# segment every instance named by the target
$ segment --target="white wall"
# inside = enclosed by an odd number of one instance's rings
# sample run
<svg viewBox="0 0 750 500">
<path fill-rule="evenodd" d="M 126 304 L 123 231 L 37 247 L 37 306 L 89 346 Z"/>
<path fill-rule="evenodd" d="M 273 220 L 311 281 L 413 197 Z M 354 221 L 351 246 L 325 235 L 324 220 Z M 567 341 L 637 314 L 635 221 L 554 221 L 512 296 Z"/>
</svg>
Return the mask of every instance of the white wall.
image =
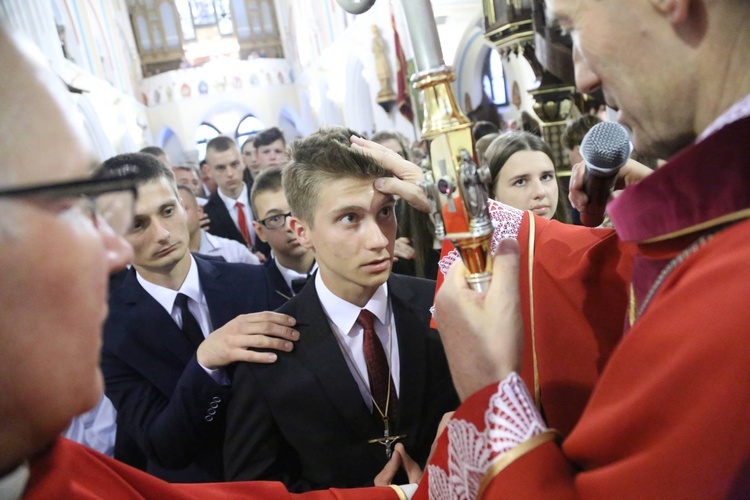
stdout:
<svg viewBox="0 0 750 500">
<path fill-rule="evenodd" d="M 237 125 L 248 114 L 254 115 L 268 127 L 278 125 L 282 115 L 289 116 L 289 112 L 281 113 L 287 105 L 298 109 L 296 88 L 292 85 L 257 90 L 247 90 L 204 95 L 185 100 L 175 101 L 153 106 L 147 108 L 148 121 L 155 134 L 155 144 L 166 128 L 170 128 L 179 139 L 183 147 L 183 158 L 171 158 L 174 164 L 183 161 L 199 161 L 194 145 L 194 138 L 197 127 L 204 121 L 217 127 L 223 134 L 234 137 Z M 289 131 L 285 131 L 286 140 L 292 140 Z"/>
</svg>

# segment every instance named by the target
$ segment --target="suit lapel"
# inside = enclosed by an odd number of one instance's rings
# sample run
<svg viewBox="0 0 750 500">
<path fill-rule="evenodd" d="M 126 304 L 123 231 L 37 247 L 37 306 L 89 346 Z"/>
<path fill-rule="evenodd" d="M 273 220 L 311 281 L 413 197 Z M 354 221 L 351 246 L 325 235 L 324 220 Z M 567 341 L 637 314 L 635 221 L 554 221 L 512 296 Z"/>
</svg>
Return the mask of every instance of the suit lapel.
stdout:
<svg viewBox="0 0 750 500">
<path fill-rule="evenodd" d="M 238 305 L 240 297 L 234 290 L 228 287 L 226 283 L 220 283 L 221 271 L 208 261 L 194 256 L 198 269 L 199 278 L 206 301 L 211 319 L 211 324 L 214 330 L 220 328 L 236 316 L 235 311 L 242 310 Z"/>
<path fill-rule="evenodd" d="M 195 352 L 195 347 L 185 336 L 167 311 L 139 285 L 133 270 L 125 279 L 120 289 L 127 309 L 125 322 L 128 326 L 126 334 L 135 340 L 119 343 L 117 347 L 121 352 L 122 359 L 133 360 L 134 367 L 151 378 L 165 395 L 170 395 L 176 381 Z M 166 371 L 166 366 L 173 368 Z M 154 363 L 154 359 L 158 359 L 158 363 Z"/>
<path fill-rule="evenodd" d="M 412 308 L 414 292 L 408 283 L 393 274 L 388 281 L 388 288 L 396 324 L 396 331 L 399 344 L 400 372 L 398 433 L 405 433 L 416 438 L 421 421 L 421 413 L 425 396 L 425 389 L 427 365 L 427 355 L 424 336 L 427 332 L 428 319 L 424 313 L 420 314 Z"/>
<path fill-rule="evenodd" d="M 271 258 L 265 265 L 266 273 L 269 279 L 269 283 L 273 290 L 273 294 L 278 298 L 284 301 L 289 300 L 293 295 L 293 294 L 275 263 L 275 259 Z"/>
<path fill-rule="evenodd" d="M 298 307 L 297 326 L 301 337 L 296 348 L 298 355 L 307 368 L 315 374 L 323 391 L 351 428 L 365 442 L 382 434 L 382 428 L 376 427 L 376 421 L 363 400 L 357 384 L 350 371 L 344 355 L 324 313 L 314 286 L 306 286 L 295 298 Z"/>
</svg>

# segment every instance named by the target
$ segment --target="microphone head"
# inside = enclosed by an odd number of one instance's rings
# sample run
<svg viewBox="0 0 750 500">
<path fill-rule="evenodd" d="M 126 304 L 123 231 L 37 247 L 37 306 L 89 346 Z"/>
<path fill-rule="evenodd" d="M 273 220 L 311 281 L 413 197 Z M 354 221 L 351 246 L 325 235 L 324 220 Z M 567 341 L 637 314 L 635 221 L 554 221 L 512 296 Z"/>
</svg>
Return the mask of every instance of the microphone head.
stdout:
<svg viewBox="0 0 750 500">
<path fill-rule="evenodd" d="M 580 153 L 586 164 L 587 169 L 594 175 L 612 175 L 628 161 L 632 150 L 628 129 L 614 122 L 600 122 L 590 129 L 583 139 L 580 148 Z"/>
</svg>

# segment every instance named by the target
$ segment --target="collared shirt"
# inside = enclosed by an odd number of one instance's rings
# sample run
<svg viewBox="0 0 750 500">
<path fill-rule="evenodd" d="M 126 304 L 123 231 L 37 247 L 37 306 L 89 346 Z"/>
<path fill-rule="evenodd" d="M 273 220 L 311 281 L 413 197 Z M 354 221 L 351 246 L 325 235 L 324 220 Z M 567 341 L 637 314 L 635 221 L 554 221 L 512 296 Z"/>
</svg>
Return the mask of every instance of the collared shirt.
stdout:
<svg viewBox="0 0 750 500">
<path fill-rule="evenodd" d="M 30 469 L 28 463 L 24 462 L 11 472 L 0 478 L 0 498 L 4 500 L 16 500 L 22 498 L 30 477 Z"/>
<path fill-rule="evenodd" d="M 136 271 L 136 278 L 141 285 L 170 315 L 178 326 L 182 329 L 182 317 L 180 309 L 175 306 L 175 299 L 180 292 L 188 297 L 188 309 L 195 318 L 201 328 L 204 338 L 213 331 L 207 303 L 201 287 L 196 263 L 191 254 L 190 268 L 187 275 L 179 290 L 175 291 L 152 283 L 144 279 Z M 227 384 L 227 379 L 222 370 L 218 369 L 213 370 L 200 365 L 217 383 Z"/>
<path fill-rule="evenodd" d="M 63 433 L 64 437 L 94 449 L 105 455 L 113 457 L 116 433 L 116 417 L 117 413 L 112 403 L 106 396 L 102 395 L 98 404 L 90 410 L 73 418 L 70 425 Z"/>
<path fill-rule="evenodd" d="M 205 338 L 213 329 L 211 325 L 209 311 L 200 283 L 198 273 L 197 266 L 192 256 L 190 256 L 191 261 L 188 273 L 178 292 L 152 283 L 146 280 L 137 273 L 136 274 L 138 281 L 141 285 L 170 315 L 179 327 L 182 328 L 182 316 L 179 308 L 175 306 L 175 299 L 179 293 L 185 294 L 190 300 L 188 302 L 188 308 L 198 322 Z"/>
<path fill-rule="evenodd" d="M 313 274 L 317 269 L 317 262 L 314 262 L 312 267 L 309 272 L 303 274 L 291 269 L 287 268 L 280 264 L 278 260 L 274 258 L 274 263 L 284 279 L 290 290 L 294 293 L 292 286 L 292 281 L 296 279 L 307 278 Z"/>
<path fill-rule="evenodd" d="M 316 290 L 323 308 L 352 374 L 369 409 L 372 410 L 372 401 L 363 349 L 363 328 L 355 322 L 360 314 L 361 308 L 342 299 L 333 294 L 325 285 L 319 272 L 315 280 Z M 390 311 L 387 284 L 382 284 L 364 307 L 376 316 L 375 329 L 389 361 L 395 393 L 399 395 L 400 368 L 399 349 L 394 314 Z M 392 342 L 389 346 L 389 337 Z"/>
<path fill-rule="evenodd" d="M 251 238 L 254 244 L 256 240 L 255 231 L 252 222 L 254 219 L 251 207 L 249 205 L 248 186 L 243 182 L 243 189 L 236 199 L 231 198 L 223 194 L 220 189 L 217 189 L 217 193 L 225 205 L 236 227 L 239 228 L 238 219 L 238 209 L 236 205 L 238 201 L 242 203 L 244 212 Z"/>
<path fill-rule="evenodd" d="M 248 247 L 236 241 L 210 234 L 201 229 L 201 241 L 198 253 L 210 256 L 222 256 L 227 262 L 234 263 L 242 263 L 256 265 L 260 264 L 259 258 L 250 251 Z"/>
</svg>

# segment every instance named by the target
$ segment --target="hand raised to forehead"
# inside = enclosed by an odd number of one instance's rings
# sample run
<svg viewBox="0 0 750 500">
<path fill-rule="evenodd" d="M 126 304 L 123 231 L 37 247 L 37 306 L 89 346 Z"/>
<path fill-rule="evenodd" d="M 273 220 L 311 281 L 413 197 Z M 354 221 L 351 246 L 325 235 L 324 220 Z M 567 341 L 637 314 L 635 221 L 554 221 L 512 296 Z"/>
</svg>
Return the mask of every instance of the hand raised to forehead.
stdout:
<svg viewBox="0 0 750 500">
<path fill-rule="evenodd" d="M 427 198 L 418 183 L 424 180 L 424 175 L 422 169 L 413 163 L 403 158 L 386 147 L 376 143 L 353 135 L 351 141 L 354 148 L 369 155 L 374 159 L 384 168 L 396 177 L 390 178 L 383 178 L 375 180 L 375 187 L 382 193 L 400 196 L 416 209 L 425 212 L 429 213 L 430 207 Z"/>
</svg>

